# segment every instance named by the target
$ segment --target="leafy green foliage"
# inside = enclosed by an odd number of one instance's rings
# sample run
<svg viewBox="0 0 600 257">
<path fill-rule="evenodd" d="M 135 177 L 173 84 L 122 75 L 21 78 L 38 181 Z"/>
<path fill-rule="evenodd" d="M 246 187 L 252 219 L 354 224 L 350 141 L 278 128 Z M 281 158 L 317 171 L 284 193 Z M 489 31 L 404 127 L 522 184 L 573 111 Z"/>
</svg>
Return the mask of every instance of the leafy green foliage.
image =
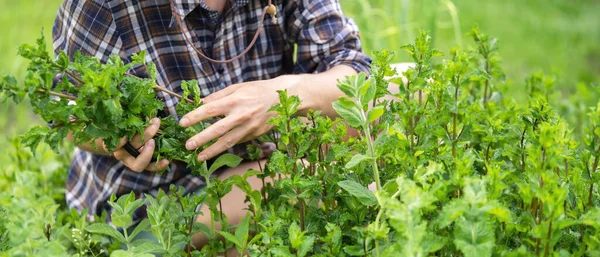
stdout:
<svg viewBox="0 0 600 257">
<path fill-rule="evenodd" d="M 185 195 L 185 189 L 172 187 L 168 193 L 160 191 L 157 197 L 136 198 L 133 194 L 110 198 L 112 224 L 105 224 L 106 217 L 99 217 L 91 224 L 74 214 L 66 221 L 56 218 L 57 206 L 50 200 L 36 218 L 45 217 L 30 234 L 18 228 L 29 228 L 11 204 L 5 215 L 11 222 L 0 224 L 0 247 L 17 257 L 36 254 L 34 247 L 16 242 L 20 238 L 35 238 L 36 245 L 59 247 L 52 254 L 135 256 L 218 256 L 231 247 L 251 256 L 593 256 L 600 252 L 600 200 L 598 190 L 600 154 L 600 106 L 597 98 L 588 111 L 580 139 L 573 137 L 570 128 L 551 106 L 554 78 L 535 73 L 526 82 L 528 105 L 518 105 L 502 96 L 506 88 L 496 39 L 482 34 L 475 28 L 470 34 L 477 45 L 471 49 L 452 48 L 446 60 L 438 60 L 443 54 L 433 48 L 429 34 L 421 33 L 414 44 L 401 47 L 413 58 L 415 66 L 398 77 L 390 65 L 394 53 L 383 50 L 376 52 L 371 77 L 360 74 L 340 80 L 337 87 L 345 94 L 332 104 L 342 119 L 332 120 L 310 110 L 305 120 L 296 116 L 300 99 L 280 90 L 280 103 L 270 109 L 278 115 L 269 121 L 276 128 L 260 139 L 277 143 L 277 149 L 259 169 L 221 179 L 212 175 L 220 168 L 237 166 L 242 159 L 225 153 L 211 165 L 196 162 L 192 152 L 182 149 L 182 139 L 203 128 L 180 129 L 172 118 L 164 119 L 157 157 L 186 161 L 208 183 L 203 192 Z M 115 60 L 103 65 L 78 55 L 72 63 L 60 55 L 49 67 L 77 71 L 85 81 L 121 81 L 118 87 L 109 82 L 80 87 L 65 81 L 58 92 L 78 97 L 102 89 L 105 98 L 91 103 L 103 111 L 78 105 L 71 107 L 63 100 L 45 100 L 52 87 L 35 87 L 27 94 L 36 110 L 37 104 L 53 105 L 38 113 L 72 129 L 75 125 L 61 115 L 72 116 L 93 127 L 93 117 L 122 117 L 108 122 L 123 122 L 123 118 L 138 112 L 140 121 L 122 125 L 124 136 L 143 126 L 154 110 L 134 104 L 137 98 L 154 99 L 151 74 L 149 81 L 124 75 L 126 65 Z M 224 213 L 225 197 L 235 186 L 246 195 L 247 213 L 238 225 Z M 59 142 L 66 135 L 55 128 L 37 127 L 21 140 L 28 145 Z M 44 54 L 33 47 L 23 47 L 23 56 L 35 56 L 28 79 L 38 84 L 48 71 Z M 184 82 L 184 96 L 177 110 L 185 113 L 201 103 L 195 82 Z M 23 100 L 13 79 L 6 77 L 1 81 L 5 96 L 17 101 Z M 134 225 L 132 217 L 134 210 L 145 204 L 149 218 Z M 16 152 L 17 170 L 26 170 L 26 161 L 41 158 Z M 198 249 L 191 244 L 192 235 L 202 232 L 210 241 Z M 47 199 L 43 195 L 9 198 L 0 193 L 0 200 L 11 202 L 20 199 Z M 102 128 L 89 132 L 86 124 L 79 139 L 104 133 Z M 261 180 L 263 188 L 257 191 L 247 180 L 255 176 Z M 135 90 L 125 91 L 128 82 L 149 90 L 139 94 Z M 210 224 L 195 223 L 196 215 L 210 215 Z M 258 159 L 261 150 L 256 145 L 249 147 L 250 157 Z M 151 232 L 156 242 L 137 238 L 142 232 Z M 60 237 L 55 228 L 66 233 L 71 227 L 71 241 Z M 359 137 L 346 138 L 348 127 L 358 130 Z M 197 207 L 202 204 L 208 207 L 210 214 L 200 213 Z M 26 180 L 14 183 L 24 188 Z M 47 101 L 64 101 L 60 105 Z M 133 62 L 144 59 L 137 55 Z M 17 139 L 15 149 L 22 145 Z"/>
<path fill-rule="evenodd" d="M 170 94 L 181 99 L 176 108 L 180 116 L 201 105 L 200 92 L 196 81 L 187 81 L 182 83 L 183 95 L 180 96 L 156 85 L 156 69 L 153 64 L 145 63 L 145 52 L 132 56 L 130 63 L 126 63 L 118 56 L 111 56 L 106 63 L 101 63 L 98 59 L 76 53 L 71 61 L 63 51 L 53 61 L 46 50 L 46 44 L 43 36 L 33 45 L 22 45 L 18 53 L 31 61 L 21 87 L 12 76 L 4 76 L 0 82 L 3 102 L 10 98 L 17 103 L 28 97 L 34 112 L 47 122 L 52 123 L 52 127 L 35 127 L 23 136 L 24 143 L 34 149 L 41 141 L 49 144 L 53 149 L 58 150 L 58 146 L 70 132 L 76 145 L 102 138 L 108 151 L 113 151 L 123 137 L 131 138 L 137 134 L 142 134 L 152 118 L 156 117 L 159 110 L 163 109 L 163 103 L 157 97 L 155 90 Z M 204 125 L 200 124 L 187 128 L 180 127 L 174 118 L 170 116 L 162 119 L 161 128 L 155 138 L 156 144 L 155 156 L 159 159 L 177 160 L 187 162 L 193 169 L 200 166 L 192 161 L 197 154 L 186 150 L 184 144 L 187 139 L 201 131 Z M 133 77 L 130 72 L 142 66 L 149 78 Z"/>
</svg>

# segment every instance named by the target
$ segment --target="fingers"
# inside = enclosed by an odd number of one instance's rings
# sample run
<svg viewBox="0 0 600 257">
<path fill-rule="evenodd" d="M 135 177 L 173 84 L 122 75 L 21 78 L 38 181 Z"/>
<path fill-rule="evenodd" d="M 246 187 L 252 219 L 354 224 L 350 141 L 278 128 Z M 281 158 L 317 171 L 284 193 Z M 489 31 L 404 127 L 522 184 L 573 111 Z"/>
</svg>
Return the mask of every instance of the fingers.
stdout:
<svg viewBox="0 0 600 257">
<path fill-rule="evenodd" d="M 144 131 L 143 135 L 138 134 L 133 137 L 130 141 L 131 145 L 137 148 L 141 147 L 145 143 L 155 136 L 158 131 L 160 127 L 160 119 L 158 118 L 152 118 L 150 122 L 151 125 L 147 127 Z"/>
<path fill-rule="evenodd" d="M 154 162 L 149 164 L 146 168 L 145 170 L 146 170 L 154 172 L 159 172 L 165 170 L 169 164 L 169 161 L 165 159 L 163 159 L 158 162 Z"/>
<path fill-rule="evenodd" d="M 224 135 L 234 127 L 240 123 L 234 118 L 229 116 L 211 125 L 207 128 L 202 131 L 189 139 L 186 143 L 186 150 L 193 150 L 207 143 L 216 138 L 218 138 Z"/>
<path fill-rule="evenodd" d="M 238 126 L 220 138 L 213 144 L 198 155 L 198 160 L 202 162 L 214 157 L 232 147 L 240 141 L 246 134 L 247 126 Z"/>
<path fill-rule="evenodd" d="M 231 94 L 235 91 L 241 87 L 250 83 L 251 82 L 246 82 L 248 83 L 243 83 L 231 85 L 223 89 L 213 93 L 203 99 L 203 103 L 206 104 L 215 101 Z"/>
<path fill-rule="evenodd" d="M 154 139 L 150 139 L 140 150 L 140 155 L 136 158 L 128 154 L 124 149 L 120 149 L 114 152 L 114 157 L 122 162 L 127 167 L 132 170 L 137 172 L 141 172 L 145 170 L 149 165 L 151 161 L 154 152 L 155 144 Z"/>
<path fill-rule="evenodd" d="M 180 119 L 179 124 L 184 127 L 188 127 L 193 125 L 201 121 L 211 118 L 226 114 L 231 108 L 233 104 L 233 99 L 222 98 L 218 101 L 207 103 L 190 112 L 185 115 Z"/>
<path fill-rule="evenodd" d="M 128 141 L 127 137 L 123 137 L 121 138 L 119 143 L 115 149 L 119 149 L 123 147 Z M 105 147 L 106 149 L 106 146 Z"/>
</svg>

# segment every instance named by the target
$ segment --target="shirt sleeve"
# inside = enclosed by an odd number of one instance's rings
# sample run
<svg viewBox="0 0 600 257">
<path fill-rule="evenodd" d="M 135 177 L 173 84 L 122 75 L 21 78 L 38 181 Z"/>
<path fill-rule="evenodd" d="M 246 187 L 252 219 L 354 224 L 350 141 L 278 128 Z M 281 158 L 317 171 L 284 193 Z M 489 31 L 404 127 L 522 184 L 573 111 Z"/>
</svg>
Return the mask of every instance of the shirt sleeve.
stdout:
<svg viewBox="0 0 600 257">
<path fill-rule="evenodd" d="M 362 72 L 369 73 L 371 59 L 365 54 L 362 51 L 358 27 L 353 20 L 344 16 L 340 6 L 339 0 L 298 0 L 291 3 L 294 7 L 290 8 L 293 12 L 287 21 L 286 26 L 290 36 L 291 43 L 297 45 L 297 56 L 294 73 L 316 73 L 328 70 L 335 66 L 342 64 L 352 67 L 358 72 Z"/>
<path fill-rule="evenodd" d="M 111 54 L 120 54 L 120 40 L 113 17 L 107 2 L 103 0 L 65 0 L 61 5 L 58 11 L 52 31 L 54 52 L 57 54 L 64 51 L 71 59 L 78 50 L 83 54 L 98 58 L 102 62 L 106 62 Z"/>
</svg>

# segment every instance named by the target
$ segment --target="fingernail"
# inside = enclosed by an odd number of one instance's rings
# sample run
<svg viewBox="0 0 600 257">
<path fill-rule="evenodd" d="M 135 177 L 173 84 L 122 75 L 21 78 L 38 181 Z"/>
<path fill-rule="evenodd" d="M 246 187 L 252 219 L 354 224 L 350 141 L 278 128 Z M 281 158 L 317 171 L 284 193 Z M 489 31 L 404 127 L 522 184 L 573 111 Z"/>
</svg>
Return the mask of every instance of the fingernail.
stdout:
<svg viewBox="0 0 600 257">
<path fill-rule="evenodd" d="M 189 122 L 189 120 L 188 119 L 184 117 L 185 118 L 180 119 L 179 123 L 180 125 L 186 127 L 184 126 L 188 126 Z"/>
<path fill-rule="evenodd" d="M 207 160 L 205 159 L 207 159 L 205 154 L 200 154 L 198 158 L 198 161 L 203 162 Z"/>
<path fill-rule="evenodd" d="M 147 143 L 148 147 L 153 148 L 155 144 L 155 143 L 154 139 L 150 139 Z"/>
<path fill-rule="evenodd" d="M 151 125 L 152 124 L 156 124 L 155 125 L 159 123 L 159 119 L 158 118 L 154 118 L 150 120 Z"/>
<path fill-rule="evenodd" d="M 197 145 L 195 141 L 191 140 L 187 142 L 186 143 L 186 149 L 189 150 L 193 150 L 197 148 Z"/>
</svg>

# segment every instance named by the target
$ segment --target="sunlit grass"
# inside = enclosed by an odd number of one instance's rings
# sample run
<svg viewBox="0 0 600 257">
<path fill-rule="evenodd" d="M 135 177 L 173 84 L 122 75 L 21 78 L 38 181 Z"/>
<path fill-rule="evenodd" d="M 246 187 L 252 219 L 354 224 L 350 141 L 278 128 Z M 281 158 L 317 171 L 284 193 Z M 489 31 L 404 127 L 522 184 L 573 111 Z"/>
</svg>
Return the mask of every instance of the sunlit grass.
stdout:
<svg viewBox="0 0 600 257">
<path fill-rule="evenodd" d="M 554 0 L 547 1 L 539 0 L 518 1 L 514 0 L 495 0 L 491 1 L 465 0 L 341 0 L 346 15 L 353 17 L 360 27 L 366 52 L 383 47 L 398 51 L 398 47 L 413 41 L 419 29 L 428 30 L 435 38 L 435 46 L 444 52 L 453 46 L 461 43 L 457 34 L 464 35 L 475 24 L 479 25 L 481 31 L 500 39 L 500 52 L 510 81 L 515 85 L 510 92 L 511 97 L 520 98 L 520 88 L 526 76 L 535 70 L 558 75 L 560 88 L 565 92 L 572 92 L 577 82 L 598 82 L 600 75 L 600 19 L 598 2 L 593 0 L 566 1 Z M 396 61 L 409 61 L 408 56 L 400 52 Z"/>
</svg>

